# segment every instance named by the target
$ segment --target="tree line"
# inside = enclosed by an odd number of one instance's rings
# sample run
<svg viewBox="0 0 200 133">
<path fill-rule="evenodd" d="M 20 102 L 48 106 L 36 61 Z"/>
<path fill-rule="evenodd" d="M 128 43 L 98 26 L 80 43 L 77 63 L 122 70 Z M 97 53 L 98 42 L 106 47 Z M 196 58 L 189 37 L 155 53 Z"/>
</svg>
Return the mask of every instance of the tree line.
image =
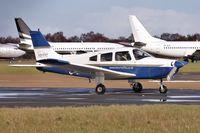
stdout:
<svg viewBox="0 0 200 133">
<path fill-rule="evenodd" d="M 114 43 L 121 42 L 125 42 L 129 43 L 134 42 L 134 38 L 132 34 L 131 35 L 127 37 L 121 36 L 117 38 L 111 38 L 107 37 L 103 34 L 97 32 L 97 33 L 90 31 L 91 32 L 81 34 L 80 36 L 75 36 L 67 37 L 62 33 L 64 32 L 60 32 L 52 33 L 54 34 L 49 33 L 46 35 L 45 36 L 48 41 L 55 42 L 116 42 Z M 173 34 L 169 33 L 164 33 L 159 36 L 161 37 L 156 36 L 154 37 L 160 38 L 164 40 L 171 41 L 200 41 L 200 34 L 197 33 L 192 35 L 182 35 L 177 33 Z M 10 43 L 14 43 L 18 44 L 20 42 L 19 38 L 15 38 L 10 36 L 6 37 L 0 37 L 0 43 L 3 44 Z"/>
</svg>

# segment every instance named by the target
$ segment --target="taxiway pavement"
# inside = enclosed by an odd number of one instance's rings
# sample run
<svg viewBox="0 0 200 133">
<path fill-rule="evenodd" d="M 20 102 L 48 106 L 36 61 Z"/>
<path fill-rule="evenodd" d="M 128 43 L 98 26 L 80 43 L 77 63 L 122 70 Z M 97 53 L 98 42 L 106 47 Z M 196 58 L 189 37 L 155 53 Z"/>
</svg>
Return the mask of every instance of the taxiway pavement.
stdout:
<svg viewBox="0 0 200 133">
<path fill-rule="evenodd" d="M 97 95 L 93 89 L 85 88 L 0 88 L 0 107 L 42 107 L 73 106 L 78 106 L 101 105 L 108 105 L 115 104 L 119 105 L 121 104 L 125 105 L 138 104 L 200 104 L 200 90 L 196 89 L 169 89 L 167 94 L 160 94 L 157 89 L 145 89 L 140 93 L 135 93 L 130 89 L 108 89 L 104 95 Z"/>
</svg>

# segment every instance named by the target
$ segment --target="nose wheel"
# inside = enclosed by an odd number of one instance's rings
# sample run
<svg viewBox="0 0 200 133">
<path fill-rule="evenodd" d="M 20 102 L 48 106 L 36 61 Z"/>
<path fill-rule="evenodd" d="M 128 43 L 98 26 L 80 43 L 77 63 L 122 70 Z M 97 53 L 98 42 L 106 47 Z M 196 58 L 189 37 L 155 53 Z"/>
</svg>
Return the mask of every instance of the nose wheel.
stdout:
<svg viewBox="0 0 200 133">
<path fill-rule="evenodd" d="M 166 86 L 164 85 L 163 85 L 159 88 L 159 92 L 164 94 L 167 93 L 168 90 Z"/>
<path fill-rule="evenodd" d="M 164 85 L 163 84 L 163 80 L 161 78 L 160 85 L 159 92 L 163 94 L 167 93 L 168 90 L 166 86 Z"/>
<path fill-rule="evenodd" d="M 97 94 L 104 94 L 106 90 L 105 86 L 102 84 L 98 84 L 100 85 L 97 85 L 95 90 Z"/>
</svg>

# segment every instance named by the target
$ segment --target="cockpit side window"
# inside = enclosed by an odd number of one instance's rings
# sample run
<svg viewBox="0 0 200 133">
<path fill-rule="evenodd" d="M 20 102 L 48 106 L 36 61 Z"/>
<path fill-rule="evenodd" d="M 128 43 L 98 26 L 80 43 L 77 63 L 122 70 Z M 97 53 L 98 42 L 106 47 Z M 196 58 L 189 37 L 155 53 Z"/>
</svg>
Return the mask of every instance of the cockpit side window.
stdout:
<svg viewBox="0 0 200 133">
<path fill-rule="evenodd" d="M 120 52 L 116 52 L 115 56 L 115 60 L 118 61 L 127 61 L 131 60 L 131 57 L 128 51 L 122 51 Z"/>
<path fill-rule="evenodd" d="M 97 61 L 97 55 L 93 56 L 88 59 L 91 61 Z"/>
<path fill-rule="evenodd" d="M 151 56 L 147 53 L 138 49 L 134 49 L 133 51 L 133 55 L 134 55 L 136 60 L 138 60 L 148 57 L 149 57 Z"/>
<path fill-rule="evenodd" d="M 104 53 L 106 54 L 101 54 L 101 61 L 112 61 L 112 53 Z"/>
</svg>

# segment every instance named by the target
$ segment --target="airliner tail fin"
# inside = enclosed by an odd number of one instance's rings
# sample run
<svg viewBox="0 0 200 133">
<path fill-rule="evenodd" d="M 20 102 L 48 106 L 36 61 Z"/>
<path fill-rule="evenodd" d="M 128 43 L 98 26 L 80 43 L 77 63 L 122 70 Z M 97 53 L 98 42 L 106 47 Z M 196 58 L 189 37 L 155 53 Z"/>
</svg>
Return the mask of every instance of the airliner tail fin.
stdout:
<svg viewBox="0 0 200 133">
<path fill-rule="evenodd" d="M 130 15 L 129 18 L 129 20 L 132 30 L 135 42 L 146 43 L 150 42 L 163 41 L 163 40 L 156 38 L 150 35 L 149 33 L 137 18 L 136 16 L 132 15 Z"/>
<path fill-rule="evenodd" d="M 22 49 L 31 50 L 33 49 L 30 33 L 30 29 L 27 25 L 22 19 L 23 18 L 15 18 L 15 21 L 19 36 L 20 40 L 20 42 L 19 47 Z"/>
</svg>

